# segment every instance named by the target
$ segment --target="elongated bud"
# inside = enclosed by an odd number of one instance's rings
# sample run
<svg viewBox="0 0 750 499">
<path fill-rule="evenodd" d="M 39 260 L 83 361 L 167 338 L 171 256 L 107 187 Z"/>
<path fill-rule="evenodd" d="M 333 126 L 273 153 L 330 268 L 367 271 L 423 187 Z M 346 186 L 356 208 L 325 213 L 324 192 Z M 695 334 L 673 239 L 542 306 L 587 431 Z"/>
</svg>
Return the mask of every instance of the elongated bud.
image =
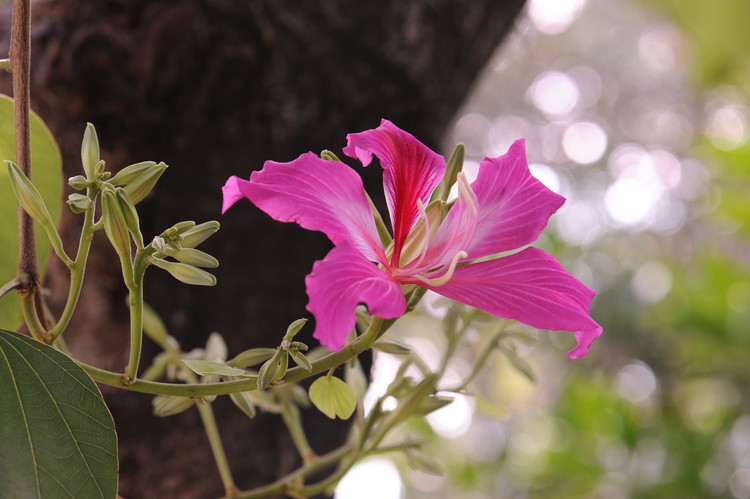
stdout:
<svg viewBox="0 0 750 499">
<path fill-rule="evenodd" d="M 151 168 L 157 165 L 154 161 L 146 161 L 127 166 L 119 171 L 110 181 L 110 183 L 116 186 L 120 186 L 125 185 L 144 173 L 150 168 Z"/>
<path fill-rule="evenodd" d="M 97 167 L 100 161 L 100 149 L 97 134 L 95 128 L 91 123 L 87 123 L 86 129 L 84 133 L 81 149 L 81 156 L 83 168 L 86 173 L 87 178 L 92 179 L 97 175 Z"/>
<path fill-rule="evenodd" d="M 12 187 L 18 201 L 26 212 L 34 219 L 42 224 L 54 227 L 54 223 L 44 202 L 37 189 L 14 162 L 5 160 L 11 182 Z"/>
<path fill-rule="evenodd" d="M 170 250 L 166 252 L 167 255 L 172 257 L 183 263 L 204 268 L 215 268 L 219 266 L 218 260 L 212 256 L 202 251 L 191 248 L 184 248 L 178 251 Z"/>
<path fill-rule="evenodd" d="M 68 196 L 67 203 L 72 211 L 77 214 L 79 214 L 91 208 L 92 204 L 93 204 L 91 200 L 88 196 L 78 193 L 73 193 Z"/>
<path fill-rule="evenodd" d="M 230 393 L 230 397 L 233 403 L 249 417 L 252 419 L 255 417 L 257 412 L 255 407 L 250 398 L 246 392 L 236 392 L 234 393 Z"/>
<path fill-rule="evenodd" d="M 288 326 L 288 327 L 285 335 L 282 340 L 291 341 L 298 332 L 303 328 L 307 321 L 307 319 L 303 318 L 295 321 Z"/>
<path fill-rule="evenodd" d="M 194 221 L 183 221 L 176 224 L 172 227 L 176 230 L 178 234 L 182 234 L 187 231 L 191 229 L 196 225 Z"/>
<path fill-rule="evenodd" d="M 112 245 L 121 257 L 130 256 L 130 241 L 126 222 L 115 193 L 109 190 L 102 193 L 102 215 L 105 231 Z"/>
<path fill-rule="evenodd" d="M 273 357 L 264 363 L 260 369 L 257 381 L 258 389 L 263 390 L 272 382 L 279 368 L 280 360 L 282 356 L 286 357 L 287 353 L 278 348 Z"/>
<path fill-rule="evenodd" d="M 227 362 L 226 364 L 234 367 L 245 368 L 257 365 L 273 357 L 276 352 L 276 348 L 254 348 L 242 352 L 232 359 Z"/>
<path fill-rule="evenodd" d="M 142 241 L 139 225 L 139 218 L 137 212 L 133 203 L 126 192 L 123 188 L 116 188 L 115 194 L 127 228 L 135 237 Z"/>
<path fill-rule="evenodd" d="M 151 263 L 165 270 L 178 280 L 186 284 L 206 286 L 213 286 L 217 283 L 215 276 L 194 266 L 177 262 L 171 262 L 161 259 L 153 257 L 149 259 Z"/>
<path fill-rule="evenodd" d="M 180 396 L 171 396 L 157 395 L 152 402 L 154 416 L 165 417 L 181 413 L 188 409 L 194 404 L 194 400 L 188 397 Z"/>
<path fill-rule="evenodd" d="M 446 172 L 443 179 L 436 190 L 433 192 L 432 200 L 438 199 L 447 200 L 451 189 L 456 182 L 458 174 L 462 171 L 465 157 L 465 147 L 463 143 L 459 143 L 455 148 L 447 163 Z"/>
<path fill-rule="evenodd" d="M 219 222 L 215 221 L 209 221 L 195 226 L 181 233 L 182 240 L 181 241 L 182 248 L 194 248 L 203 242 L 219 230 L 220 226 Z"/>
<path fill-rule="evenodd" d="M 156 184 L 159 179 L 168 166 L 162 162 L 150 168 L 126 184 L 124 188 L 128 194 L 133 203 L 136 204 L 145 198 L 149 194 Z"/>
<path fill-rule="evenodd" d="M 84 176 L 80 175 L 76 175 L 76 176 L 69 178 L 68 183 L 73 189 L 78 190 L 82 190 L 87 188 L 90 184 Z"/>
</svg>

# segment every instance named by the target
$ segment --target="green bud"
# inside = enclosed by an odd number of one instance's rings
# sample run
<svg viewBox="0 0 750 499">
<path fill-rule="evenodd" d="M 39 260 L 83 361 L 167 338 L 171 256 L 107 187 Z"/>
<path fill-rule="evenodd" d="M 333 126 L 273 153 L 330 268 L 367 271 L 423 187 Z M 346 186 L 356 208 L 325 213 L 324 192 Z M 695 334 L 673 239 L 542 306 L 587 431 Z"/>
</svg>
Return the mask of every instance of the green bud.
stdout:
<svg viewBox="0 0 750 499">
<path fill-rule="evenodd" d="M 233 393 L 230 393 L 230 398 L 235 405 L 243 411 L 246 415 L 252 419 L 255 417 L 257 412 L 255 406 L 250 398 L 246 392 L 237 392 Z"/>
<path fill-rule="evenodd" d="M 127 225 L 119 204 L 115 193 L 110 190 L 102 192 L 102 215 L 105 231 L 112 245 L 121 257 L 130 256 L 130 242 Z"/>
<path fill-rule="evenodd" d="M 182 238 L 181 243 L 183 248 L 193 248 L 197 246 L 219 230 L 220 226 L 219 222 L 215 221 L 211 221 L 198 225 L 196 225 L 181 233 Z"/>
<path fill-rule="evenodd" d="M 163 417 L 179 414 L 190 408 L 194 404 L 194 400 L 188 397 L 180 396 L 174 396 L 156 395 L 152 401 L 153 411 L 154 416 Z"/>
<path fill-rule="evenodd" d="M 127 166 L 119 171 L 110 181 L 110 183 L 116 186 L 120 186 L 125 185 L 146 172 L 150 168 L 151 168 L 157 165 L 154 161 L 146 161 Z"/>
<path fill-rule="evenodd" d="M 165 253 L 183 263 L 204 268 L 215 268 L 219 266 L 218 260 L 209 254 L 193 248 L 183 248 L 179 251 L 169 250 Z"/>
<path fill-rule="evenodd" d="M 288 326 L 285 336 L 284 335 L 283 340 L 287 341 L 291 341 L 296 334 L 302 329 L 306 323 L 308 319 L 303 318 L 295 321 Z"/>
<path fill-rule="evenodd" d="M 446 172 L 443 179 L 434 192 L 431 200 L 442 199 L 443 201 L 447 200 L 449 194 L 451 189 L 456 182 L 458 174 L 462 171 L 465 158 L 465 147 L 463 143 L 459 143 L 455 148 L 447 163 Z"/>
<path fill-rule="evenodd" d="M 374 344 L 372 348 L 378 351 L 395 355 L 406 355 L 410 353 L 410 348 L 406 345 L 400 342 L 393 340 L 384 340 L 380 339 Z"/>
<path fill-rule="evenodd" d="M 41 196 L 36 188 L 15 163 L 11 161 L 6 161 L 6 163 L 12 187 L 18 201 L 26 212 L 34 219 L 43 224 L 54 228 L 54 224 L 47 208 Z"/>
<path fill-rule="evenodd" d="M 344 378 L 345 382 L 351 389 L 358 401 L 362 401 L 363 400 L 368 387 L 368 381 L 361 364 L 355 356 L 353 365 L 347 362 L 344 368 Z"/>
<path fill-rule="evenodd" d="M 159 179 L 168 166 L 162 162 L 145 170 L 145 171 L 126 184 L 124 188 L 132 200 L 133 204 L 136 204 L 145 198 L 149 194 L 156 184 Z"/>
<path fill-rule="evenodd" d="M 82 190 L 87 188 L 90 184 L 84 176 L 80 175 L 76 175 L 76 176 L 69 178 L 68 183 L 73 189 L 78 190 Z"/>
<path fill-rule="evenodd" d="M 149 259 L 151 263 L 167 271 L 178 280 L 186 284 L 206 286 L 213 286 L 217 283 L 215 276 L 194 266 L 177 262 L 171 262 L 153 257 Z"/>
<path fill-rule="evenodd" d="M 135 207 L 133 203 L 126 192 L 123 188 L 119 187 L 115 189 L 115 194 L 127 228 L 134 236 L 136 239 L 142 246 L 142 238 L 139 225 L 139 218 Z"/>
<path fill-rule="evenodd" d="M 273 348 L 254 348 L 242 352 L 226 363 L 231 366 L 243 368 L 254 366 L 273 357 L 277 350 Z"/>
<path fill-rule="evenodd" d="M 228 353 L 227 345 L 221 335 L 213 331 L 210 335 L 207 341 L 205 349 L 205 359 L 211 361 L 225 361 Z"/>
<path fill-rule="evenodd" d="M 176 233 L 181 234 L 188 230 L 192 228 L 196 225 L 194 221 L 184 221 L 176 224 L 172 227 L 178 232 Z"/>
<path fill-rule="evenodd" d="M 313 367 L 311 363 L 307 357 L 298 350 L 290 350 L 288 353 L 296 364 L 301 367 L 307 371 L 312 371 L 312 367 Z"/>
<path fill-rule="evenodd" d="M 430 455 L 420 450 L 412 448 L 408 448 L 406 452 L 407 464 L 413 469 L 437 476 L 445 476 L 446 470 L 442 463 Z"/>
<path fill-rule="evenodd" d="M 154 309 L 144 302 L 143 311 L 143 328 L 145 333 L 154 341 L 159 345 L 165 347 L 168 343 L 168 332 L 164 323 Z"/>
<path fill-rule="evenodd" d="M 264 363 L 262 367 L 260 368 L 257 381 L 258 389 L 263 390 L 268 387 L 273 380 L 279 368 L 280 359 L 287 356 L 287 354 L 279 348 L 276 351 L 273 357 Z"/>
<path fill-rule="evenodd" d="M 96 175 L 100 160 L 100 149 L 97 134 L 95 128 L 91 123 L 87 123 L 86 129 L 84 133 L 81 149 L 81 154 L 82 164 L 88 178 L 93 179 Z"/>
<path fill-rule="evenodd" d="M 85 195 L 77 193 L 73 193 L 68 196 L 67 204 L 68 204 L 73 213 L 79 214 L 91 208 L 93 203 L 89 197 Z"/>
</svg>

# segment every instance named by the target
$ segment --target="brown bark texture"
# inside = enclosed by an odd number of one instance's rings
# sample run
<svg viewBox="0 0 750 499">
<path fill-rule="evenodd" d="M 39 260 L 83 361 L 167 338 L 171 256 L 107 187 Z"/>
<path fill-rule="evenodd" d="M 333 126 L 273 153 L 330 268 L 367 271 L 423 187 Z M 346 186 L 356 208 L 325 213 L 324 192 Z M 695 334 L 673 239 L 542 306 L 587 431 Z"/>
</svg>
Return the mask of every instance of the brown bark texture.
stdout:
<svg viewBox="0 0 750 499">
<path fill-rule="evenodd" d="M 219 258 L 216 288 L 199 288 L 181 284 L 157 268 L 146 274 L 146 301 L 156 309 L 185 350 L 202 346 L 211 331 L 222 333 L 232 354 L 254 346 L 276 347 L 290 322 L 307 314 L 304 277 L 332 246 L 324 236 L 274 221 L 248 202 L 242 201 L 221 216 L 221 186 L 232 173 L 246 178 L 266 160 L 289 161 L 309 150 L 331 149 L 339 155 L 347 133 L 373 128 L 385 117 L 435 149 L 479 71 L 511 28 L 524 0 L 245 0 L 38 0 L 32 3 L 32 108 L 44 118 L 61 145 L 66 178 L 81 173 L 79 147 L 87 120 L 96 126 L 104 158 L 111 171 L 142 160 L 164 161 L 170 166 L 152 195 L 141 204 L 142 231 L 147 240 L 180 220 L 220 220 L 223 229 L 200 248 Z M 216 497 L 224 493 L 196 410 L 162 420 L 151 416 L 150 396 L 118 393 L 102 388 L 115 418 L 120 442 L 121 494 L 126 497 Z M 75 356 L 101 367 L 122 371 L 128 356 L 126 290 L 104 235 L 97 235 L 80 305 L 64 338 Z M 237 486 L 245 489 L 266 483 L 294 468 L 299 460 L 279 416 L 260 413 L 252 422 L 221 397 L 215 405 Z M 329 422 L 311 410 L 303 412 L 314 449 L 322 453 L 341 440 L 347 426 Z M 53 310 L 62 308 L 67 290 L 63 265 L 51 261 L 45 284 Z M 61 227 L 66 246 L 72 253 L 77 245 L 78 217 L 66 211 Z M 368 191 L 382 204 L 381 168 L 361 169 Z M 10 5 L 0 5 L 0 55 L 9 41 Z M 312 322 L 298 338 L 313 346 Z M 0 75 L 0 92 L 11 93 L 9 75 Z M 146 343 L 146 360 L 158 352 Z"/>
</svg>

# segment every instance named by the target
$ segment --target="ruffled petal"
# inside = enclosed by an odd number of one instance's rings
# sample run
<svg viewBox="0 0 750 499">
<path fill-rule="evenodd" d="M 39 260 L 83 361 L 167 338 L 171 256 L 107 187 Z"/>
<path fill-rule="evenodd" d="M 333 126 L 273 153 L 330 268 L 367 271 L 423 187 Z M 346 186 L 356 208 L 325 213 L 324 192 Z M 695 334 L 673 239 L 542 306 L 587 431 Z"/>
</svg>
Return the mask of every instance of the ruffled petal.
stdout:
<svg viewBox="0 0 750 499">
<path fill-rule="evenodd" d="M 530 174 L 525 155 L 525 140 L 517 140 L 505 155 L 493 159 L 485 158 L 481 163 L 477 179 L 471 185 L 477 197 L 478 210 L 477 227 L 473 240 L 467 250 L 470 258 L 474 259 L 520 248 L 535 241 L 546 226 L 549 218 L 564 202 L 564 198 L 550 190 Z"/>
<path fill-rule="evenodd" d="M 224 213 L 234 204 L 240 199 L 247 196 L 247 188 L 250 182 L 235 176 L 231 176 L 222 188 L 223 199 L 222 210 L 222 214 Z"/>
<path fill-rule="evenodd" d="M 578 345 L 567 354 L 572 358 L 584 357 L 593 341 L 601 334 L 602 328 L 588 315 L 594 292 L 571 275 L 550 255 L 536 248 L 527 248 L 521 252 L 501 258 L 470 264 L 456 269 L 451 280 L 442 286 L 427 287 L 444 296 L 480 309 L 496 316 L 515 320 L 542 329 L 574 331 Z"/>
<path fill-rule="evenodd" d="M 371 314 L 388 319 L 395 318 L 403 315 L 406 309 L 406 302 L 399 283 L 377 266 L 365 259 L 359 251 L 346 244 L 332 249 L 324 259 L 315 263 L 312 271 L 305 279 L 309 300 L 308 309 L 316 318 L 316 327 L 313 336 L 329 349 L 336 351 L 342 348 L 355 323 L 355 310 L 359 303 L 366 304 Z"/>
<path fill-rule="evenodd" d="M 241 193 L 274 219 L 285 222 L 296 222 L 305 229 L 321 231 L 327 235 L 336 246 L 347 241 L 355 246 L 364 256 L 373 261 L 385 262 L 385 254 L 379 239 L 371 209 L 364 190 L 361 178 L 354 170 L 341 162 L 324 160 L 310 152 L 288 163 L 266 162 L 262 171 L 251 173 L 250 182 L 243 182 Z"/>
<path fill-rule="evenodd" d="M 379 158 L 384 171 L 384 188 L 394 233 L 394 243 L 393 262 L 398 263 L 401 250 L 407 235 L 419 216 L 419 210 L 416 202 L 419 198 L 426 206 L 432 193 L 445 175 L 446 165 L 444 158 L 431 150 L 410 134 L 400 129 L 388 120 L 382 120 L 381 125 L 375 129 L 347 135 L 348 145 L 342 151 L 349 156 L 359 159 L 365 167 L 371 162 L 373 153 Z"/>
</svg>

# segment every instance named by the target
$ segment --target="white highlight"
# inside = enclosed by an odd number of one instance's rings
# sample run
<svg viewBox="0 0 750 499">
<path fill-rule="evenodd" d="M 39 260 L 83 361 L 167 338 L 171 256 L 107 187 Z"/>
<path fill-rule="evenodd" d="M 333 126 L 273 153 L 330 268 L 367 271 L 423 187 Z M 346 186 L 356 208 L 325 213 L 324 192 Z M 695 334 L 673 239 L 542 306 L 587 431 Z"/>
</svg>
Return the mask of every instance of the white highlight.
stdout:
<svg viewBox="0 0 750 499">
<path fill-rule="evenodd" d="M 598 161 L 603 155 L 606 150 L 608 141 L 606 133 L 602 127 L 595 123 L 591 122 L 579 122 L 571 125 L 566 129 L 563 135 L 562 140 L 563 149 L 566 155 L 573 161 L 580 164 L 589 164 Z"/>
<path fill-rule="evenodd" d="M 404 487 L 397 467 L 389 460 L 382 458 L 373 458 L 361 462 L 353 466 L 335 488 L 334 499 L 401 499 L 404 495 Z"/>
<path fill-rule="evenodd" d="M 532 0 L 528 6 L 528 14 L 534 24 L 539 31 L 549 34 L 558 34 L 566 31 L 579 15 L 587 2 L 586 0 Z"/>
<path fill-rule="evenodd" d="M 550 117 L 561 117 L 566 115 L 572 111 L 578 103 L 579 97 L 579 90 L 577 84 L 571 77 L 564 73 L 555 71 L 548 71 L 539 75 L 534 81 L 529 89 L 529 97 L 533 104 Z"/>
</svg>

